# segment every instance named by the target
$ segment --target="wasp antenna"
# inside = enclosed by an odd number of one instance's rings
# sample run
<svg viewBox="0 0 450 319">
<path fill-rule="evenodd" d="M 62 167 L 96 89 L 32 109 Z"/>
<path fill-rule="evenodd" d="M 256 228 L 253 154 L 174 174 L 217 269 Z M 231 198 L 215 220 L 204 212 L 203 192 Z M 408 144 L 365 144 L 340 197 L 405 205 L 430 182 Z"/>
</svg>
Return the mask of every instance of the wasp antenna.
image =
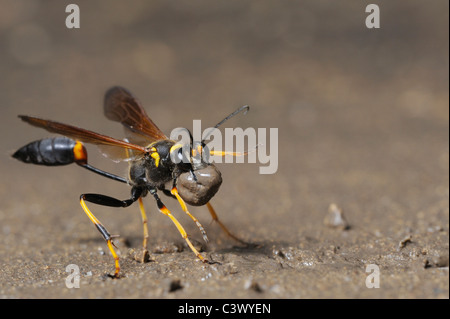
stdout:
<svg viewBox="0 0 450 319">
<path fill-rule="evenodd" d="M 243 111 L 244 111 L 244 116 L 248 112 L 250 107 L 247 105 L 245 105 L 239 108 L 235 111 L 230 114 L 221 121 L 214 126 L 214 128 L 217 128 L 229 119 L 233 117 L 239 113 Z"/>
<path fill-rule="evenodd" d="M 249 105 L 245 105 L 241 107 L 244 111 L 244 113 L 242 114 L 246 115 L 250 108 Z"/>
<path fill-rule="evenodd" d="M 256 145 L 251 152 L 256 151 L 257 150 L 259 146 L 263 146 L 265 144 L 262 143 L 260 143 Z"/>
<path fill-rule="evenodd" d="M 237 157 L 238 156 L 244 156 L 256 151 L 259 145 L 260 146 L 264 144 L 258 144 L 251 150 L 247 150 L 243 152 L 222 151 L 220 151 L 210 150 L 210 156 L 224 156 L 229 155 Z"/>
<path fill-rule="evenodd" d="M 221 125 L 225 122 L 239 113 L 243 111 L 244 111 L 244 116 L 248 112 L 250 108 L 249 105 L 246 105 L 242 106 L 227 116 L 221 121 L 214 126 L 205 136 L 202 140 L 201 142 L 202 146 L 206 146 L 205 145 L 204 141 L 207 139 L 214 129 L 218 128 Z"/>
</svg>

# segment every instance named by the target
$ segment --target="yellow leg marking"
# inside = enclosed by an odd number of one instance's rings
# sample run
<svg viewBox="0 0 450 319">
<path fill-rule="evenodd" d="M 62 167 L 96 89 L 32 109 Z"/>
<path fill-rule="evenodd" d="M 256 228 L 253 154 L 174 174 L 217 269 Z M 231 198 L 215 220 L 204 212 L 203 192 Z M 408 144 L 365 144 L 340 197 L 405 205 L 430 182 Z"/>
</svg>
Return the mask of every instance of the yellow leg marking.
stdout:
<svg viewBox="0 0 450 319">
<path fill-rule="evenodd" d="M 214 221 L 217 222 L 224 232 L 230 237 L 239 242 L 243 244 L 247 245 L 249 244 L 240 239 L 231 233 L 223 223 L 219 220 L 217 215 L 214 209 L 210 203 L 208 202 L 206 205 Z"/>
<path fill-rule="evenodd" d="M 222 151 L 217 151 L 211 150 L 210 153 L 211 156 L 220 156 L 225 157 L 223 156 L 230 155 L 235 157 L 239 156 L 243 156 L 248 155 L 249 152 L 248 151 L 244 152 L 240 152 Z"/>
<path fill-rule="evenodd" d="M 195 216 L 194 216 L 189 212 L 187 207 L 184 201 L 179 194 L 177 188 L 175 187 L 173 187 L 171 191 L 171 194 L 175 196 L 177 199 L 184 212 L 194 221 L 201 232 L 206 243 L 209 241 L 206 232 L 204 228 Z"/>
<path fill-rule="evenodd" d="M 113 277 L 118 278 L 119 276 L 120 269 L 119 258 L 115 251 L 112 243 L 110 239 L 107 242 L 108 247 L 110 250 L 112 254 L 115 261 L 115 272 L 113 276 Z"/>
<path fill-rule="evenodd" d="M 161 213 L 162 213 L 170 218 L 177 228 L 181 235 L 186 241 L 188 245 L 198 258 L 204 262 L 208 262 L 207 261 L 196 249 L 188 238 L 188 236 L 186 232 L 182 226 L 178 221 L 164 205 L 163 207 L 159 209 Z"/>
<path fill-rule="evenodd" d="M 87 206 L 84 200 L 84 199 L 81 198 L 80 201 L 80 203 L 84 211 L 92 222 L 96 225 L 101 224 L 99 220 L 93 215 Z"/>
<path fill-rule="evenodd" d="M 112 241 L 110 236 L 106 229 L 100 222 L 92 213 L 87 206 L 83 198 L 80 198 L 80 203 L 84 211 L 89 218 L 91 220 L 107 242 L 108 247 L 111 252 L 113 257 L 115 261 L 115 272 L 113 276 L 114 278 L 118 278 L 119 276 L 120 269 L 119 258 L 114 249 Z"/>
<path fill-rule="evenodd" d="M 146 262 L 147 261 L 149 257 L 148 248 L 148 240 L 149 236 L 148 227 L 148 223 L 146 214 L 145 209 L 143 203 L 142 197 L 141 196 L 138 200 L 140 210 L 142 219 L 143 227 L 143 245 L 142 262 Z"/>
<path fill-rule="evenodd" d="M 222 156 L 230 155 L 235 157 L 248 155 L 248 154 L 253 152 L 256 151 L 256 150 L 260 144 L 257 144 L 254 149 L 249 151 L 248 150 L 244 152 L 240 152 L 224 151 L 220 151 L 210 150 L 210 155 L 213 156 Z"/>
</svg>

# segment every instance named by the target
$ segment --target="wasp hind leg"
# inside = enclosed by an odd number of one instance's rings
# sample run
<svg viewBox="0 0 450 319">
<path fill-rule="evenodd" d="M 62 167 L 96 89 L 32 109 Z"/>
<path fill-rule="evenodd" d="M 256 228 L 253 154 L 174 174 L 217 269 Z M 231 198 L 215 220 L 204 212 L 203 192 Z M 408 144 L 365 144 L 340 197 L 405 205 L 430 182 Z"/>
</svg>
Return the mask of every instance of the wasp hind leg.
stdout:
<svg viewBox="0 0 450 319">
<path fill-rule="evenodd" d="M 82 194 L 80 197 L 80 203 L 84 211 L 90 220 L 92 221 L 107 243 L 107 245 L 114 259 L 115 263 L 115 270 L 114 275 L 109 275 L 110 277 L 115 278 L 119 278 L 120 267 L 119 258 L 114 248 L 115 246 L 112 240 L 113 237 L 89 209 L 86 204 L 86 201 L 89 202 L 104 206 L 117 207 L 127 207 L 139 199 L 142 193 L 142 190 L 132 188 L 132 198 L 125 200 L 119 200 L 105 195 L 97 194 Z M 144 233 L 144 245 L 147 242 L 145 236 L 145 230 Z M 146 227 L 146 222 L 143 226 Z M 145 211 L 143 216 L 145 216 Z M 148 230 L 147 235 L 148 237 Z"/>
</svg>

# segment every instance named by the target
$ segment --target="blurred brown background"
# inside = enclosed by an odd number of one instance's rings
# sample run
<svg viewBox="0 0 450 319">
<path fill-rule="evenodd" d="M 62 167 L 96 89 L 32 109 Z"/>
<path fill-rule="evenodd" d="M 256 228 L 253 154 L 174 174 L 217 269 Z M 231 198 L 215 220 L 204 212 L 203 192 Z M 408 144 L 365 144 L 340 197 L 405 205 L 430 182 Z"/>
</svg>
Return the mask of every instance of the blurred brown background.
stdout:
<svg viewBox="0 0 450 319">
<path fill-rule="evenodd" d="M 367 1 L 52 1 L 0 0 L 0 96 L 2 148 L 0 198 L 0 297 L 51 297 L 304 298 L 336 297 L 341 298 L 448 298 L 449 154 L 448 1 L 380 1 L 381 29 L 368 29 L 365 25 Z M 156 261 L 141 265 L 127 257 L 127 249 L 141 247 L 140 217 L 136 206 L 123 210 L 90 206 L 112 234 L 120 234 L 129 244 L 119 243 L 125 279 L 119 281 L 105 280 L 103 273 L 113 271 L 113 262 L 101 237 L 77 204 L 80 193 L 101 193 L 125 199 L 129 196 L 129 187 L 100 178 L 74 166 L 51 168 L 26 165 L 10 158 L 11 152 L 31 141 L 50 136 L 47 132 L 29 126 L 17 119 L 18 114 L 34 115 L 79 126 L 119 138 L 123 135 L 120 125 L 106 120 L 102 113 L 103 93 L 114 84 L 124 86 L 136 95 L 156 124 L 168 134 L 177 126 L 192 127 L 192 119 L 201 119 L 204 125 L 213 125 L 240 105 L 249 104 L 252 111 L 227 122 L 226 127 L 279 128 L 279 163 L 276 175 L 258 175 L 258 164 L 221 164 L 224 184 L 212 202 L 224 223 L 245 240 L 260 243 L 260 248 L 242 248 L 224 236 L 203 207 L 190 209 L 207 227 L 212 243 L 206 252 L 222 260 L 222 265 L 201 266 L 189 250 L 154 255 Z M 157 212 L 155 203 L 149 197 L 145 202 L 149 212 L 151 247 L 183 243 L 169 219 Z M 351 229 L 340 230 L 323 223 L 332 202 L 343 210 Z M 126 164 L 115 165 L 89 146 L 91 165 L 120 174 L 126 172 Z M 65 288 L 66 265 L 79 264 L 83 275 L 80 289 Z M 164 200 L 195 240 L 202 239 L 195 226 L 169 198 Z M 380 265 L 382 288 L 366 289 L 366 264 Z M 78 3 L 81 13 L 81 29 L 66 29 L 67 4 Z M 167 286 L 179 279 L 183 288 L 172 292 Z"/>
</svg>

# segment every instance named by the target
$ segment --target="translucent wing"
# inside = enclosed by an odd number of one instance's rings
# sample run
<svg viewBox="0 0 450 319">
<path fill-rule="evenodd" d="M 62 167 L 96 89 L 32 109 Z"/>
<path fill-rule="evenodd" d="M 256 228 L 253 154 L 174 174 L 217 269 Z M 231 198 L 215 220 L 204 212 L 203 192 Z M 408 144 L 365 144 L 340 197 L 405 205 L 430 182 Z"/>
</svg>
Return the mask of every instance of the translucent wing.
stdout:
<svg viewBox="0 0 450 319">
<path fill-rule="evenodd" d="M 52 133 L 62 134 L 63 135 L 87 143 L 94 144 L 100 147 L 103 153 L 108 157 L 118 160 L 125 160 L 129 159 L 128 153 L 124 150 L 132 150 L 134 155 L 141 154 L 149 151 L 144 147 L 120 140 L 84 129 L 61 123 L 29 116 L 19 115 L 22 120 L 34 126 L 42 128 Z"/>
<path fill-rule="evenodd" d="M 129 91 L 121 87 L 113 87 L 106 92 L 104 102 L 104 114 L 109 119 L 118 122 L 134 134 L 127 134 L 131 141 L 138 143 L 142 143 L 143 139 L 147 144 L 159 140 L 169 139 L 167 137 L 156 125 L 149 117 L 141 105 L 132 95 Z"/>
</svg>

